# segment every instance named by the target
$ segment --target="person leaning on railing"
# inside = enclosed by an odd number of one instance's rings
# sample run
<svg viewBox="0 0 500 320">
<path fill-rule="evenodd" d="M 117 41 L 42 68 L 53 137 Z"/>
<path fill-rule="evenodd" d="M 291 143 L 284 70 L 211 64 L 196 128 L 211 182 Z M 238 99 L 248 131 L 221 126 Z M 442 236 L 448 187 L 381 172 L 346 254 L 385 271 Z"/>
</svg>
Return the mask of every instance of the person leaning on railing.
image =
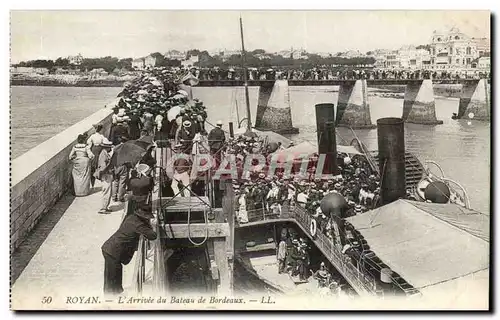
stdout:
<svg viewBox="0 0 500 320">
<path fill-rule="evenodd" d="M 151 225 L 154 217 L 151 211 L 152 210 L 150 205 L 141 204 L 135 209 L 134 214 L 127 215 L 116 232 L 102 245 L 101 249 L 105 260 L 104 273 L 104 294 L 115 295 L 123 293 L 123 265 L 129 264 L 138 246 L 141 234 L 149 240 L 154 240 L 157 236 Z"/>
</svg>

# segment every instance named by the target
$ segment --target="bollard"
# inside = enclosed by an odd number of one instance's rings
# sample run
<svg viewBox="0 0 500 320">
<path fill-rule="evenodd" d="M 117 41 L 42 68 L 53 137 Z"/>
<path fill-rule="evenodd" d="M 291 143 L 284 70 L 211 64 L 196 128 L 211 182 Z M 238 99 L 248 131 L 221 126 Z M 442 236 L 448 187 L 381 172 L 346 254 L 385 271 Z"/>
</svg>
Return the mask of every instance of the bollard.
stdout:
<svg viewBox="0 0 500 320">
<path fill-rule="evenodd" d="M 229 122 L 229 133 L 231 138 L 234 138 L 234 131 L 233 122 Z"/>
<path fill-rule="evenodd" d="M 339 173 L 337 162 L 337 152 L 335 126 L 335 119 L 334 104 L 328 103 L 324 103 L 315 105 L 316 115 L 318 149 L 318 154 L 326 154 L 325 165 L 322 174 L 329 174 L 338 175 Z"/>
<path fill-rule="evenodd" d="M 377 121 L 377 126 L 379 161 L 379 168 L 381 176 L 381 182 L 380 193 L 382 205 L 390 203 L 406 196 L 405 156 L 404 127 L 404 122 L 402 118 L 382 118 Z"/>
</svg>

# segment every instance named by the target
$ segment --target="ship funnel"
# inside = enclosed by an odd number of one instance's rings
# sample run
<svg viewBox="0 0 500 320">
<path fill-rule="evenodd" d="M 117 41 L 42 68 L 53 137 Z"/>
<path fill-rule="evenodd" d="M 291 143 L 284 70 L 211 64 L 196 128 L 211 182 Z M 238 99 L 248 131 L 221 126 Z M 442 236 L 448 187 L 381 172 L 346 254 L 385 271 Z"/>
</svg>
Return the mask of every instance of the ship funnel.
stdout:
<svg viewBox="0 0 500 320">
<path fill-rule="evenodd" d="M 338 175 L 339 173 L 337 162 L 337 148 L 336 143 L 335 120 L 334 104 L 329 103 L 315 104 L 316 118 L 318 149 L 319 155 L 324 154 L 326 155 L 323 174 L 327 174 Z"/>
<path fill-rule="evenodd" d="M 404 120 L 400 118 L 382 118 L 377 121 L 378 146 L 379 158 L 379 168 L 381 176 L 381 188 L 380 186 L 381 204 L 384 205 L 390 203 L 406 196 L 405 156 L 404 127 Z"/>
</svg>

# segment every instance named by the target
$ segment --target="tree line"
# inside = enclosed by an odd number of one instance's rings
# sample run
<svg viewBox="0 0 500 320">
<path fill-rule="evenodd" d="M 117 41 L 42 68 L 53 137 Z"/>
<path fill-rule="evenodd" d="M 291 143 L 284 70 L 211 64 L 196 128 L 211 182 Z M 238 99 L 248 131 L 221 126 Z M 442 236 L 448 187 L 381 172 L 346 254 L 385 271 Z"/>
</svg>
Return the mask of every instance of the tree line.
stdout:
<svg viewBox="0 0 500 320">
<path fill-rule="evenodd" d="M 316 54 L 307 54 L 308 59 L 295 59 L 278 55 L 266 53 L 263 49 L 257 49 L 246 53 L 246 65 L 250 67 L 277 67 L 310 68 L 326 65 L 369 65 L 375 63 L 375 59 L 371 57 L 344 58 L 337 56 L 332 56 L 324 58 Z M 22 67 L 47 68 L 51 72 L 58 68 L 70 69 L 84 71 L 88 71 L 101 68 L 110 73 L 117 69 L 122 70 L 132 71 L 132 58 L 125 58 L 121 59 L 116 57 L 107 56 L 98 58 L 84 58 L 79 65 L 72 65 L 68 59 L 60 57 L 54 60 L 46 60 L 40 59 L 21 62 L 13 66 Z M 198 56 L 199 61 L 194 63 L 194 66 L 205 68 L 214 68 L 212 67 L 226 68 L 242 66 L 242 54 L 235 54 L 225 58 L 219 55 L 212 56 L 206 51 L 201 51 L 197 49 L 192 49 L 187 52 L 186 57 L 188 59 L 192 56 Z M 156 58 L 156 66 L 171 67 L 177 67 L 181 66 L 181 60 L 169 59 L 159 52 L 149 54 Z M 266 58 L 260 59 L 258 55 L 266 55 Z"/>
</svg>

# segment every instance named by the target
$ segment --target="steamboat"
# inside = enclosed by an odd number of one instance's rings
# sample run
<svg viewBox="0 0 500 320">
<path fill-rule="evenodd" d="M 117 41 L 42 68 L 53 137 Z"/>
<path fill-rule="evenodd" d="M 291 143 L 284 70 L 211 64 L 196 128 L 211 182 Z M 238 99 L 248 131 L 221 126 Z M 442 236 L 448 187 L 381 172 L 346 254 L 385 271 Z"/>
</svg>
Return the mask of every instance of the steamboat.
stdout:
<svg viewBox="0 0 500 320">
<path fill-rule="evenodd" d="M 464 262 L 462 253 L 450 252 L 449 239 L 472 250 L 483 249 L 489 245 L 488 218 L 472 209 L 466 191 L 460 184 L 445 176 L 441 167 L 435 162 L 422 163 L 404 148 L 404 121 L 398 118 L 384 118 L 377 121 L 378 151 L 371 151 L 355 136 L 350 143 L 337 144 L 333 103 L 316 105 L 317 145 L 303 146 L 302 157 L 289 159 L 298 150 L 297 146 L 274 151 L 279 155 L 286 155 L 291 162 L 291 174 L 298 174 L 305 161 L 305 169 L 320 166 L 314 154 L 327 155 L 321 173 L 334 180 L 342 176 L 340 162 L 347 158 L 362 164 L 379 180 L 379 196 L 363 214 L 348 214 L 348 203 L 339 192 L 323 192 L 315 212 L 311 211 L 295 199 L 285 202 L 279 210 L 270 210 L 261 205 L 251 210 L 241 219 L 241 206 L 237 201 L 239 190 L 245 188 L 245 179 L 219 177 L 212 167 L 181 196 L 170 188 L 172 180 L 166 172 L 169 163 L 179 152 L 170 141 L 156 140 L 153 154 L 156 170 L 154 174 L 155 188 L 150 196 L 157 219 L 158 240 L 151 241 L 141 238 L 136 257 L 134 276 L 134 290 L 138 293 L 148 292 L 193 294 L 226 295 L 271 293 L 288 296 L 321 295 L 326 297 L 353 296 L 379 297 L 432 295 L 442 289 L 441 282 L 456 287 L 463 277 L 471 281 L 487 281 L 490 262 L 483 257 Z M 306 274 L 296 275 L 297 262 L 287 258 L 295 249 L 297 239 L 307 252 Z M 262 133 L 252 128 L 247 86 L 246 88 L 247 126 L 241 135 L 254 142 Z M 287 244 L 285 267 L 281 266 L 277 256 L 282 240 Z M 235 140 L 238 135 L 230 122 L 229 137 Z M 189 92 L 190 81 L 185 81 L 177 88 Z M 260 147 L 267 149 L 273 143 L 265 137 Z M 432 172 L 431 166 L 438 168 L 439 174 Z M 243 58 L 245 51 L 242 37 Z"/>
</svg>

